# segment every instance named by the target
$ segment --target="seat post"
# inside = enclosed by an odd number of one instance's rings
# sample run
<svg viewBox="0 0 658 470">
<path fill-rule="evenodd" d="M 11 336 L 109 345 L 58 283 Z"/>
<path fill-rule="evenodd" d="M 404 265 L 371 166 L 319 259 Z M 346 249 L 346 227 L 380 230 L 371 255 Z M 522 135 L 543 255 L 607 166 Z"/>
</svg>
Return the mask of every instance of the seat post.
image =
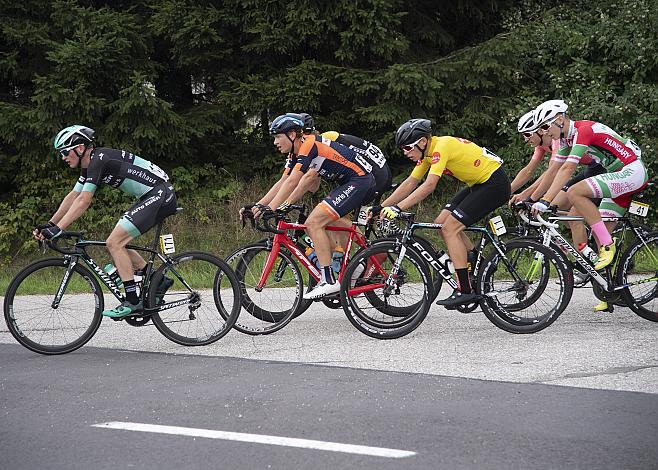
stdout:
<svg viewBox="0 0 658 470">
<path fill-rule="evenodd" d="M 159 239 L 161 234 L 163 221 L 162 223 L 162 221 L 157 224 L 156 228 L 155 235 L 152 246 L 152 250 L 156 251 L 158 247 Z"/>
</svg>

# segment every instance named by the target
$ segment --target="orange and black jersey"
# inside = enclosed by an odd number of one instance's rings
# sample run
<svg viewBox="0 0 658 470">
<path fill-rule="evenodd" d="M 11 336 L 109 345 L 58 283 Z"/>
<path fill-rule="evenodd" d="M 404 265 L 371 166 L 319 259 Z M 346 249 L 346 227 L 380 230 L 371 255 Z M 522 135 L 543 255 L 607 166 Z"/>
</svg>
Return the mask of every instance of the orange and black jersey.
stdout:
<svg viewBox="0 0 658 470">
<path fill-rule="evenodd" d="M 288 175 L 295 168 L 305 173 L 310 169 L 316 170 L 322 179 L 331 182 L 336 182 L 340 184 L 355 176 L 363 176 L 372 172 L 372 165 L 362 156 L 346 146 L 322 137 L 313 135 L 308 135 L 303 138 L 298 155 L 289 155 L 285 171 Z"/>
</svg>

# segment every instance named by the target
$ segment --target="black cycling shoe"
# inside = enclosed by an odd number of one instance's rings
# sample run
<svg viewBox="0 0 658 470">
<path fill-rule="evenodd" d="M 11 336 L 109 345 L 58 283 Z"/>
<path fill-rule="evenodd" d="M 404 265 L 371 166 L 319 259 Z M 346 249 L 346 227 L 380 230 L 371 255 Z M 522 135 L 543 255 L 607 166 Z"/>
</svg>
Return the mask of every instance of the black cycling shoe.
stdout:
<svg viewBox="0 0 658 470">
<path fill-rule="evenodd" d="M 444 306 L 447 309 L 456 309 L 457 306 L 471 304 L 480 300 L 481 296 L 473 292 L 465 294 L 461 293 L 459 290 L 455 290 L 450 296 L 445 299 L 440 300 L 436 301 L 436 305 Z"/>
<path fill-rule="evenodd" d="M 159 305 L 164 297 L 169 288 L 174 284 L 174 280 L 164 275 L 158 286 L 156 293 L 156 305 Z"/>
</svg>

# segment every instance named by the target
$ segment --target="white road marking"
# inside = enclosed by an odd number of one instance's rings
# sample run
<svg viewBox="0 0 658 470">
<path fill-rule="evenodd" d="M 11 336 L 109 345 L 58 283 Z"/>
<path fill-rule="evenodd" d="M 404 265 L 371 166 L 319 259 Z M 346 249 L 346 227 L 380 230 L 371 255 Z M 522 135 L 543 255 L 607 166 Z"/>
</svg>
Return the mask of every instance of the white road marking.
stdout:
<svg viewBox="0 0 658 470">
<path fill-rule="evenodd" d="M 107 422 L 92 425 L 93 427 L 134 431 L 168 434 L 246 442 L 293 447 L 356 454 L 390 458 L 402 458 L 417 455 L 412 451 L 356 445 L 340 443 L 265 435 L 252 434 L 183 427 L 156 425 L 143 423 L 123 422 Z"/>
</svg>

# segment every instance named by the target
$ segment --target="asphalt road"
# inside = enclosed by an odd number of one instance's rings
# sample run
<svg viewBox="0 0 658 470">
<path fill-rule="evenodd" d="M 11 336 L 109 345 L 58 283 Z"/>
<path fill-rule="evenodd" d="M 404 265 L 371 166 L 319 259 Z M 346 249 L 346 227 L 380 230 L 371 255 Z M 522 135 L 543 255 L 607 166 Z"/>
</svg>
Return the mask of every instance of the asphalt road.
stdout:
<svg viewBox="0 0 658 470">
<path fill-rule="evenodd" d="M 319 304 L 273 336 L 251 337 L 234 332 L 208 347 L 186 348 L 169 342 L 152 327 L 135 328 L 108 320 L 86 347 L 66 356 L 44 357 L 20 347 L 0 326 L 0 382 L 0 437 L 3 468 L 321 468 L 588 468 L 658 468 L 658 324 L 643 320 L 624 307 L 604 314 L 589 311 L 595 301 L 587 291 L 580 290 L 560 318 L 550 328 L 533 335 L 512 335 L 496 328 L 480 313 L 462 314 L 434 307 L 425 322 L 412 335 L 393 341 L 372 340 L 353 329 L 341 311 L 331 311 Z M 371 455 L 404 450 L 406 456 Z M 168 428 L 132 430 L 144 425 L 160 425 Z"/>
</svg>

